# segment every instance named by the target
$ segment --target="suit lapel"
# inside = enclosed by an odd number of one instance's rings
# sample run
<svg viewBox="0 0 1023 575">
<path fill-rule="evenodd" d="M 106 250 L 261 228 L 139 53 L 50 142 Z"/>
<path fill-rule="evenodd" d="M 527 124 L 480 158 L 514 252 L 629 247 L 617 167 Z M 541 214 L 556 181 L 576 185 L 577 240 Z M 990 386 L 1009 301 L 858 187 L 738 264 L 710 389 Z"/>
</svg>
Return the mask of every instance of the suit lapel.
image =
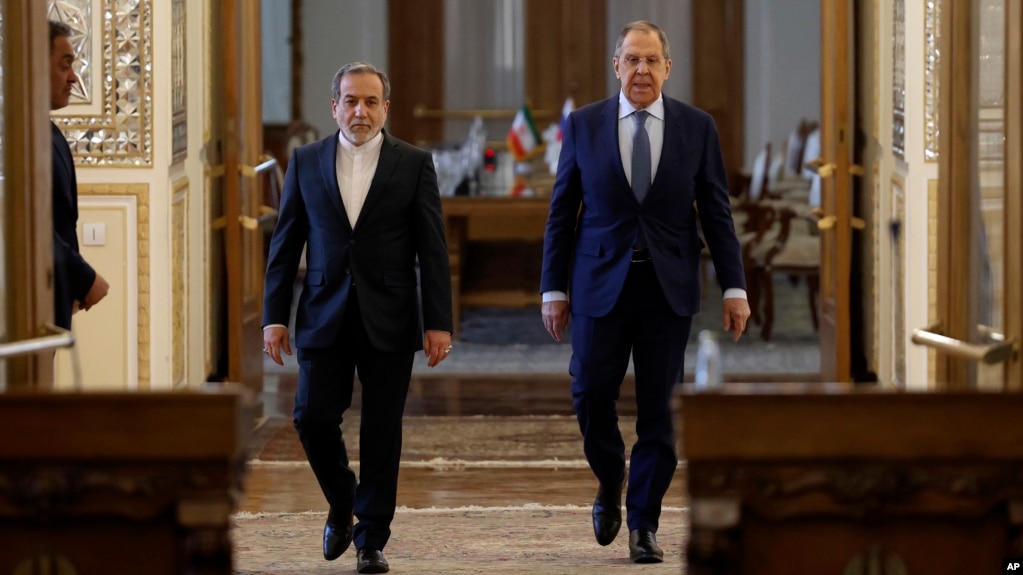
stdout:
<svg viewBox="0 0 1023 575">
<path fill-rule="evenodd" d="M 370 212 L 384 194 L 391 175 L 397 166 L 400 155 L 395 141 L 387 132 L 383 130 L 384 138 L 381 147 L 377 167 L 357 222 L 356 226 L 365 219 L 366 214 Z"/>
<path fill-rule="evenodd" d="M 619 141 L 618 124 L 618 96 L 607 99 L 607 103 L 601 113 L 601 123 L 599 131 L 602 135 L 601 139 L 608 147 L 604 152 L 615 167 L 615 172 L 618 182 L 617 188 L 622 190 L 635 200 L 635 197 L 624 169 Z"/>
<path fill-rule="evenodd" d="M 340 195 L 339 183 L 337 179 L 337 152 L 339 132 L 335 132 L 334 137 L 323 140 L 319 150 L 319 161 L 324 185 L 324 189 L 329 201 L 339 213 L 346 224 L 349 220 Z"/>
<path fill-rule="evenodd" d="M 684 133 L 681 123 L 681 112 L 676 108 L 675 102 L 664 96 L 664 114 L 665 112 L 663 139 L 657 174 L 651 183 L 650 192 L 655 191 L 659 182 L 665 180 L 663 174 L 667 172 L 672 164 L 672 158 L 678 158 L 682 153 L 684 143 L 683 139 Z"/>
</svg>

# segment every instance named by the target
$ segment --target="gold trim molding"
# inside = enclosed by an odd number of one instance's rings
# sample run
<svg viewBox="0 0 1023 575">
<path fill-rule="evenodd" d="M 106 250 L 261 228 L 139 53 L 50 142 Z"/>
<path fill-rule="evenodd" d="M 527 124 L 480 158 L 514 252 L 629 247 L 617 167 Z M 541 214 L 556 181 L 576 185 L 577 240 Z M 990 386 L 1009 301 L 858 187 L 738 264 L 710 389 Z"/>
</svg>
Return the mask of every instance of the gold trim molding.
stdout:
<svg viewBox="0 0 1023 575">
<path fill-rule="evenodd" d="M 189 292 L 187 281 L 188 253 L 187 217 L 189 201 L 189 179 L 185 177 L 172 183 L 171 206 L 171 215 L 172 221 L 171 234 L 171 277 L 172 315 L 171 319 L 172 333 L 172 385 L 176 389 L 186 384 L 187 358 L 187 350 L 185 345 L 188 319 Z"/>
<path fill-rule="evenodd" d="M 79 184 L 79 196 L 103 196 L 120 197 L 133 196 L 136 201 L 137 253 L 137 314 L 138 328 L 137 332 L 138 376 L 138 387 L 140 391 L 150 389 L 150 371 L 151 365 L 150 334 L 151 330 L 149 220 L 149 187 L 145 184 Z"/>
</svg>

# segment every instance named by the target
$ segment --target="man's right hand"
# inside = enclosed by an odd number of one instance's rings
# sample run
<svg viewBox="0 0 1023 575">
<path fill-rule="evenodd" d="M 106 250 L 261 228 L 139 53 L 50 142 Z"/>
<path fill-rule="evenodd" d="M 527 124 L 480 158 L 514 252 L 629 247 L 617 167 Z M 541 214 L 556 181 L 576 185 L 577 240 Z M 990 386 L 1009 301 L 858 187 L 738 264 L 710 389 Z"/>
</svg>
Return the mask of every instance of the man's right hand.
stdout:
<svg viewBox="0 0 1023 575">
<path fill-rule="evenodd" d="M 97 273 L 94 281 L 90 289 L 87 293 L 85 297 L 80 303 L 80 310 L 87 311 L 93 306 L 100 302 L 107 294 L 110 286 L 103 276 Z"/>
<path fill-rule="evenodd" d="M 270 326 L 263 329 L 264 353 L 279 365 L 285 365 L 281 354 L 282 351 L 289 356 L 292 355 L 289 338 L 289 331 L 287 327 L 277 326 Z"/>
<path fill-rule="evenodd" d="M 564 300 L 558 301 L 550 301 L 542 303 L 542 315 L 545 327 L 547 331 L 555 341 L 561 342 L 565 330 L 568 324 L 569 316 L 569 308 L 568 301 Z"/>
</svg>

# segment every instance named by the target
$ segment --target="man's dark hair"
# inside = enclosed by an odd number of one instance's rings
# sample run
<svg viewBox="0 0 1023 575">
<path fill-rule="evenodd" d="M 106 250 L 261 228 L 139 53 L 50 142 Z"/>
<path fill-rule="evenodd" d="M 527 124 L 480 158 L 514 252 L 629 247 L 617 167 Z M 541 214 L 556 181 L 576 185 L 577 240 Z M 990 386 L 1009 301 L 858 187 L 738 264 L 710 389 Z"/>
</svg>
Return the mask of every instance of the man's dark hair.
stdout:
<svg viewBox="0 0 1023 575">
<path fill-rule="evenodd" d="M 70 26 L 67 23 L 51 20 L 49 22 L 49 41 L 52 50 L 54 40 L 59 37 L 68 37 L 72 36 L 73 32 Z"/>
<path fill-rule="evenodd" d="M 340 84 L 341 80 L 345 75 L 360 74 L 374 74 L 379 77 L 383 85 L 383 97 L 384 101 L 388 101 L 390 96 L 391 87 L 388 75 L 371 64 L 363 62 L 354 62 L 345 65 L 340 68 L 334 76 L 332 83 L 332 96 L 335 101 L 340 101 Z"/>
</svg>

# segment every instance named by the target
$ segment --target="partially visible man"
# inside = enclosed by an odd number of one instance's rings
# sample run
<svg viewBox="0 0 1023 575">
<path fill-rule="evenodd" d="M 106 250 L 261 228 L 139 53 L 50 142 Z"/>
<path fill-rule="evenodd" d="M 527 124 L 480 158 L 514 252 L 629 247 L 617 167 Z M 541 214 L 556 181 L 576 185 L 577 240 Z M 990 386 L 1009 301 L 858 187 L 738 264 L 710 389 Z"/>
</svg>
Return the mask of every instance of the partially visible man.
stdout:
<svg viewBox="0 0 1023 575">
<path fill-rule="evenodd" d="M 69 330 L 71 326 L 71 316 L 79 310 L 87 310 L 98 303 L 107 295 L 109 288 L 107 281 L 90 266 L 80 254 L 77 233 L 78 206 L 76 173 L 70 148 L 64 136 L 56 125 L 51 120 L 52 158 L 52 197 L 54 270 L 55 282 L 55 324 Z M 75 57 L 70 38 L 72 31 L 65 23 L 49 21 L 51 110 L 57 110 L 68 106 L 72 88 L 79 81 L 72 67 Z"/>
<path fill-rule="evenodd" d="M 393 137 L 383 129 L 389 105 L 390 84 L 386 74 L 369 64 L 358 62 L 343 66 L 334 76 L 331 106 L 339 131 L 326 139 L 295 149 L 288 166 L 277 225 L 270 244 L 264 303 L 264 350 L 277 364 L 283 364 L 282 353 L 291 354 L 288 327 L 296 273 L 305 245 L 308 262 L 295 323 L 299 376 L 293 420 L 311 466 L 330 507 L 323 535 L 323 553 L 326 560 L 337 559 L 355 539 L 358 573 L 386 573 L 390 568 L 383 554 L 394 515 L 402 437 L 402 419 L 415 352 L 423 348 L 432 368 L 451 352 L 452 311 L 451 280 L 437 178 L 430 154 Z M 340 427 L 344 411 L 351 405 L 356 370 L 362 387 L 358 482 L 351 467 Z M 422 301 L 422 326 L 416 269 L 418 260 Z"/>
<path fill-rule="evenodd" d="M 597 543 L 609 546 L 621 527 L 621 494 L 626 482 L 625 448 L 615 408 L 631 354 L 635 370 L 638 439 L 631 452 L 626 500 L 630 558 L 637 563 L 661 562 L 664 555 L 655 538 L 663 499 L 677 466 L 669 397 L 680 377 L 693 314 L 699 312 L 701 243 L 697 223 L 698 217 L 723 290 L 723 327 L 739 339 L 749 315 L 741 256 L 729 207 L 725 170 L 714 124 L 710 115 L 660 93 L 672 67 L 665 32 L 652 23 L 641 21 L 625 25 L 618 39 L 612 64 L 622 88 L 618 95 L 571 112 L 566 125 L 546 230 L 541 284 L 543 293 L 542 314 L 546 329 L 559 342 L 572 312 L 572 395 L 588 461 L 600 484 L 591 515 Z"/>
</svg>

